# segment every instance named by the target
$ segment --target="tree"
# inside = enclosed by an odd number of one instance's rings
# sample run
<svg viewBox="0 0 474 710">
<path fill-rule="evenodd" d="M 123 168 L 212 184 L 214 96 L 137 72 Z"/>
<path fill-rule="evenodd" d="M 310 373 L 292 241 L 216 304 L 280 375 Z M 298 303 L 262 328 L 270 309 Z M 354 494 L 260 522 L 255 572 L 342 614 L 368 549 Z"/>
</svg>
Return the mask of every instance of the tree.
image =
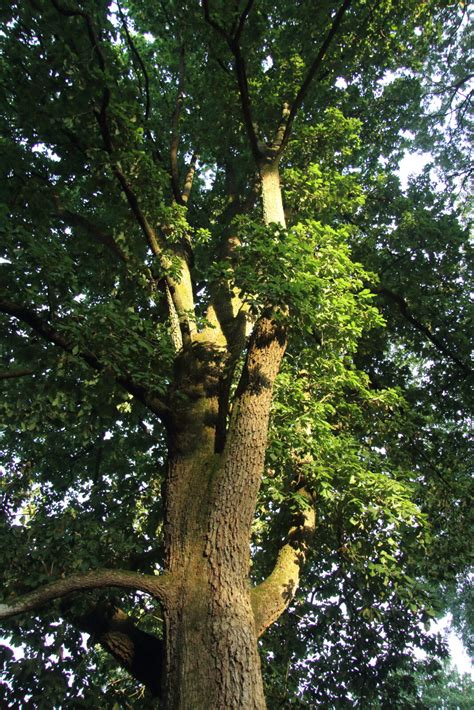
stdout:
<svg viewBox="0 0 474 710">
<path fill-rule="evenodd" d="M 413 645 L 438 650 L 419 625 L 437 612 L 467 565 L 469 542 L 460 532 L 470 513 L 465 405 L 470 371 L 467 321 L 468 235 L 449 194 L 434 194 L 425 174 L 404 193 L 392 171 L 423 117 L 423 67 L 435 66 L 448 30 L 457 22 L 463 4 L 445 2 L 344 0 L 340 3 L 186 2 L 27 0 L 1 10 L 2 236 L 3 419 L 2 538 L 4 634 L 36 651 L 36 660 L 15 661 L 7 650 L 4 686 L 12 706 L 48 706 L 100 707 L 147 707 L 158 697 L 163 708 L 264 708 L 265 704 L 258 637 L 270 707 L 354 706 L 390 692 L 395 670 L 411 666 Z M 82 632 L 90 634 L 99 651 L 84 659 Z M 146 697 L 127 678 L 145 685 Z"/>
<path fill-rule="evenodd" d="M 474 683 L 469 673 L 462 674 L 448 664 L 440 664 L 432 660 L 427 662 L 419 662 L 416 673 L 412 676 L 405 676 L 404 681 L 403 700 L 406 707 L 435 710 L 463 710 L 472 706 L 473 699 Z"/>
</svg>

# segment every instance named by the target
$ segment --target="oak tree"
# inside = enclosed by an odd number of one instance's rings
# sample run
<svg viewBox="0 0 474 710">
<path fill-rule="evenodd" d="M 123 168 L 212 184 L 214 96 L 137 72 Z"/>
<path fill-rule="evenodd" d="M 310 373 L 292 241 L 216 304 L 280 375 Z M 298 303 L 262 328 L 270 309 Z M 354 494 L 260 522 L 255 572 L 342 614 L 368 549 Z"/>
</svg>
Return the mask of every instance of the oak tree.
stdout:
<svg viewBox="0 0 474 710">
<path fill-rule="evenodd" d="M 466 43 L 465 3 L 428 0 L 311 2 L 128 0 L 14 0 L 0 9 L 1 281 L 3 467 L 0 482 L 3 635 L 25 651 L 17 660 L 5 644 L 3 686 L 8 707 L 160 707 L 174 710 L 245 709 L 271 707 L 385 707 L 408 696 L 404 679 L 415 674 L 414 647 L 443 651 L 422 626 L 453 601 L 455 587 L 468 578 L 469 469 L 466 408 L 470 375 L 468 289 L 469 247 L 466 214 L 455 199 L 456 175 L 468 176 L 464 132 L 469 126 L 469 69 L 454 59 L 440 80 L 440 66 Z M 441 159 L 443 190 L 436 189 L 432 167 L 402 189 L 395 169 L 409 146 L 422 147 Z M 443 146 L 451 128 L 457 147 L 449 156 Z"/>
</svg>

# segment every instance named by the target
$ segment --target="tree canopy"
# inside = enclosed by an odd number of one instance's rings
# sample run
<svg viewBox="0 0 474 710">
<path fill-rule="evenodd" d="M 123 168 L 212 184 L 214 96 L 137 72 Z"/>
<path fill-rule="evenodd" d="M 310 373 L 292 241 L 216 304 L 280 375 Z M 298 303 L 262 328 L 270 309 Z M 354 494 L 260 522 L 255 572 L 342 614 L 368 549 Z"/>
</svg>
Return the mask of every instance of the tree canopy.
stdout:
<svg viewBox="0 0 474 710">
<path fill-rule="evenodd" d="M 269 708 L 428 707 L 418 693 L 416 649 L 442 657 L 443 642 L 429 634 L 430 620 L 450 609 L 472 653 L 472 592 L 470 586 L 472 463 L 469 435 L 472 378 L 470 332 L 469 150 L 472 133 L 472 66 L 464 53 L 472 34 L 467 3 L 429 0 L 317 2 L 126 0 L 14 0 L 0 9 L 0 254 L 1 400 L 0 554 L 4 616 L 3 635 L 25 651 L 17 660 L 4 644 L 2 686 L 9 708 L 170 707 L 160 696 L 172 628 L 166 609 L 181 547 L 208 536 L 199 557 L 212 568 L 236 568 L 251 592 L 267 702 Z M 403 188 L 396 169 L 409 150 L 428 150 L 432 162 Z M 234 513 L 251 527 L 251 537 L 232 547 L 236 529 L 224 524 Z M 172 462 L 193 460 L 186 472 Z M 202 450 L 209 439 L 214 459 Z"/>
</svg>

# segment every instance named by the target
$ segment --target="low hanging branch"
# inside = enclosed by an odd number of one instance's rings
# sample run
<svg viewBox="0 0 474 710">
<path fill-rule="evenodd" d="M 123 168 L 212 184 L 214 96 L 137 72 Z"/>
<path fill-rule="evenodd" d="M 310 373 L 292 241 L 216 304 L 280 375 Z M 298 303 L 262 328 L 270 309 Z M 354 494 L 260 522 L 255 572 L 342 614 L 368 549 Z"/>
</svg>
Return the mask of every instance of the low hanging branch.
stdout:
<svg viewBox="0 0 474 710">
<path fill-rule="evenodd" d="M 157 599 L 164 602 L 171 598 L 173 591 L 173 584 L 171 575 L 165 573 L 161 576 L 145 575 L 126 570 L 101 569 L 84 573 L 75 574 L 52 582 L 34 591 L 18 597 L 10 602 L 0 604 L 0 619 L 6 619 L 25 612 L 35 610 L 49 602 L 66 596 L 75 592 L 108 587 L 115 587 L 145 592 Z"/>
</svg>

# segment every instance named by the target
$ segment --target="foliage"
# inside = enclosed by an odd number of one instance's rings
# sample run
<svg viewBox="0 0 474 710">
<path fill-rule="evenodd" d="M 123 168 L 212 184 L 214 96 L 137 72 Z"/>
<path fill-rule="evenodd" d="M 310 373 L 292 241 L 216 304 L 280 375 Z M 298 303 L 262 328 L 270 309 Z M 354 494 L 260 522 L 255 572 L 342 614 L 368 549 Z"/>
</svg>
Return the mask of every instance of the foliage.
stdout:
<svg viewBox="0 0 474 710">
<path fill-rule="evenodd" d="M 414 661 L 414 648 L 443 656 L 443 644 L 426 633 L 431 619 L 451 608 L 467 640 L 473 618 L 468 596 L 472 482 L 468 435 L 470 394 L 469 283 L 472 252 L 466 210 L 449 191 L 436 192 L 428 170 L 402 189 L 395 170 L 407 148 L 429 150 L 442 171 L 466 173 L 465 137 L 448 156 L 444 130 L 428 100 L 434 82 L 442 111 L 458 111 L 448 127 L 453 141 L 468 124 L 468 68 L 459 73 L 468 32 L 462 3 L 382 0 L 374 10 L 365 0 L 354 1 L 316 79 L 307 90 L 280 165 L 287 226 L 263 223 L 255 170 L 229 47 L 206 21 L 199 3 L 28 0 L 1 8 L 0 56 L 2 347 L 0 534 L 2 597 L 8 599 L 57 577 L 100 567 L 159 573 L 163 568 L 163 485 L 167 453 L 166 431 L 149 400 L 183 396 L 175 392 L 176 359 L 165 282 L 182 283 L 181 252 L 192 271 L 197 308 L 187 315 L 199 333 L 213 331 L 208 306 L 220 288 L 232 293 L 250 322 L 272 308 L 289 333 L 289 348 L 275 385 L 265 469 L 253 527 L 251 576 L 256 584 L 269 574 L 293 517 L 307 505 L 300 486 L 313 491 L 318 521 L 300 587 L 287 613 L 270 628 L 261 643 L 269 707 L 389 707 L 389 698 L 399 697 L 401 709 L 408 678 L 426 707 L 456 707 L 458 687 L 472 694 L 469 683 L 446 673 L 440 683 L 454 696 L 443 704 Z M 78 619 L 95 603 L 116 604 L 133 616 L 141 630 L 163 636 L 159 606 L 138 594 L 89 592 L 4 624 L 4 635 L 25 650 L 25 659 L 14 660 L 4 645 L 4 688 L 10 708 L 98 707 L 153 707 L 153 700 L 98 647 L 86 653 Z M 241 34 L 251 102 L 262 138 L 270 142 L 285 102 L 292 104 L 333 19 L 334 3 L 280 3 L 257 1 Z M 213 3 L 213 18 L 223 28 L 239 21 L 244 3 Z M 189 202 L 176 197 L 176 186 L 189 176 L 195 154 L 200 155 Z M 146 226 L 164 240 L 165 258 L 155 259 Z M 235 395 L 245 347 L 231 357 L 237 365 L 228 389 Z M 439 67 L 451 56 L 449 72 L 439 79 Z M 12 312 L 11 303 L 21 304 L 31 315 Z M 221 245 L 236 234 L 230 253 Z"/>
</svg>

